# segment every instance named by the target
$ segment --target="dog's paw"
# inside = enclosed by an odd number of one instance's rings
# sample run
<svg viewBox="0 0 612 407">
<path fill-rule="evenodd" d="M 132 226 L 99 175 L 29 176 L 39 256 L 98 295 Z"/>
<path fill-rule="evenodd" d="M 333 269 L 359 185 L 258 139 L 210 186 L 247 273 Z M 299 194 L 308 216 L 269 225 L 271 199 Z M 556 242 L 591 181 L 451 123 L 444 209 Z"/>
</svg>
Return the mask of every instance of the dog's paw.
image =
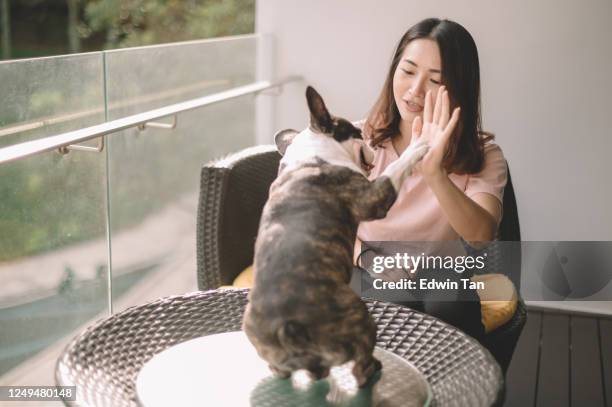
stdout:
<svg viewBox="0 0 612 407">
<path fill-rule="evenodd" d="M 404 161 L 406 164 L 413 165 L 422 159 L 425 154 L 429 151 L 429 145 L 426 141 L 419 139 L 409 145 L 403 152 L 400 156 L 400 159 Z"/>
<path fill-rule="evenodd" d="M 407 150 L 410 164 L 415 164 L 422 159 L 425 154 L 429 151 L 430 146 L 426 141 L 422 140 L 417 140 L 415 143 L 411 144 Z"/>
<path fill-rule="evenodd" d="M 414 167 L 428 152 L 430 147 L 427 143 L 423 142 L 417 142 L 415 146 L 411 146 L 403 153 L 408 153 L 406 160 L 406 174 L 411 175 L 413 171 Z"/>
</svg>

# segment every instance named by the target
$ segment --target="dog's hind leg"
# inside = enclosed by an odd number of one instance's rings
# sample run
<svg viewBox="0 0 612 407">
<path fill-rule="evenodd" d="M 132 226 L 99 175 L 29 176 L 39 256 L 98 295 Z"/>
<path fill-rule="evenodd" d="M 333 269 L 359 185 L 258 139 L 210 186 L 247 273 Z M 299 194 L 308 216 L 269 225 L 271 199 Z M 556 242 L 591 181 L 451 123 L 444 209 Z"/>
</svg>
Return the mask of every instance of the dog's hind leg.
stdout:
<svg viewBox="0 0 612 407">
<path fill-rule="evenodd" d="M 268 364 L 270 369 L 276 377 L 283 379 L 286 379 L 290 377 L 292 373 L 290 370 L 287 370 L 279 367 L 272 364 Z"/>
<path fill-rule="evenodd" d="M 353 368 L 353 374 L 359 386 L 363 388 L 376 372 L 382 368 L 381 362 L 373 356 L 377 335 L 377 328 L 374 321 L 367 311 L 366 307 L 362 303 L 362 309 L 363 313 L 361 327 L 362 331 L 360 336 L 358 336 L 354 342 L 354 354 L 353 359 L 355 364 Z"/>
<path fill-rule="evenodd" d="M 372 355 L 367 356 L 364 354 L 362 358 L 355 360 L 355 364 L 352 371 L 355 378 L 359 386 L 360 387 L 364 387 L 376 372 L 380 370 L 382 366 L 381 362 Z"/>
<path fill-rule="evenodd" d="M 319 362 L 314 363 L 309 366 L 307 370 L 308 370 L 314 380 L 320 380 L 329 376 L 330 371 L 330 367 L 328 366 L 324 366 L 321 361 L 317 361 Z"/>
</svg>

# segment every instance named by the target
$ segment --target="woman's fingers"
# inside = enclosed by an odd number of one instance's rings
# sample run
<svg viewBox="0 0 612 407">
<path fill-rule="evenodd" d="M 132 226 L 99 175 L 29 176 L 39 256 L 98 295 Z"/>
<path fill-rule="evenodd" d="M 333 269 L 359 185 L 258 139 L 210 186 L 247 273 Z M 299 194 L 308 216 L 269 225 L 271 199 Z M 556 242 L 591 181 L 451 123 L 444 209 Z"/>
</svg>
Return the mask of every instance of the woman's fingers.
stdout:
<svg viewBox="0 0 612 407">
<path fill-rule="evenodd" d="M 412 123 L 412 137 L 414 140 L 418 139 L 421 135 L 423 125 L 422 124 L 422 120 L 420 116 L 416 116 L 418 117 L 415 117 Z"/>
<path fill-rule="evenodd" d="M 460 116 L 460 107 L 456 107 L 458 108 L 455 108 L 451 117 L 449 121 L 444 130 L 443 135 L 444 143 L 446 144 L 449 138 L 450 138 L 454 131 Z"/>
<path fill-rule="evenodd" d="M 441 113 L 442 98 L 442 94 L 444 91 L 444 86 L 441 86 L 438 90 L 437 94 L 436 95 L 435 104 L 433 112 L 432 123 L 437 124 L 439 121 Z"/>
<path fill-rule="evenodd" d="M 433 115 L 433 109 L 432 96 L 431 91 L 427 91 L 426 95 L 425 96 L 425 102 L 423 116 L 423 122 L 426 123 L 431 123 Z"/>
<path fill-rule="evenodd" d="M 428 91 L 425 97 L 425 104 L 423 116 L 423 120 L 413 120 L 413 125 L 412 132 L 414 136 L 417 127 L 419 134 L 431 139 L 435 145 L 446 145 L 456 126 L 459 118 L 460 112 L 459 108 L 454 109 L 452 114 L 449 118 L 450 106 L 450 102 L 448 92 L 445 86 L 441 86 L 438 90 L 434 104 L 432 91 Z"/>
<path fill-rule="evenodd" d="M 442 97 L 442 102 L 440 118 L 438 124 L 440 128 L 441 129 L 445 129 L 446 126 L 449 120 L 449 102 L 448 91 L 444 90 Z"/>
</svg>

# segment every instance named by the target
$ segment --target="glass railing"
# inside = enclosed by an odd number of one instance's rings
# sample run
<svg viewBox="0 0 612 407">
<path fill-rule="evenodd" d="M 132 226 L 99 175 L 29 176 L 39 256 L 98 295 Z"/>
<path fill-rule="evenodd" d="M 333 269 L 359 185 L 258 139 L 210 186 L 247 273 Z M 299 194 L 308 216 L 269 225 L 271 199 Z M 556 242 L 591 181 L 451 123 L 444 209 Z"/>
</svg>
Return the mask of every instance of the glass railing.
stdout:
<svg viewBox="0 0 612 407">
<path fill-rule="evenodd" d="M 71 151 L 63 154 L 51 151 L 0 164 L 0 385 L 52 385 L 55 360 L 69 339 L 96 319 L 155 298 L 196 290 L 196 213 L 200 167 L 209 160 L 256 143 L 256 100 L 249 94 L 105 135 L 105 148 L 100 152 Z M 0 108 L 0 148 L 28 141 L 44 142 L 50 136 L 122 118 L 262 81 L 258 63 L 261 59 L 262 42 L 270 40 L 259 36 L 235 37 L 59 57 L 0 63 L 0 91 L 5 102 Z M 82 144 L 96 147 L 95 139 Z"/>
<path fill-rule="evenodd" d="M 107 312 L 108 283 L 108 251 L 106 245 L 105 154 L 67 154 L 49 153 L 0 165 L 0 320 L 0 385 L 15 385 L 33 383 L 53 384 L 53 355 L 57 355 L 61 346 L 74 331 L 100 313 Z M 3 100 L 0 110 L 0 148 L 103 122 L 105 114 L 103 57 L 101 53 L 0 63 L 0 90 Z"/>
<path fill-rule="evenodd" d="M 132 128 L 108 137 L 108 168 L 110 227 L 110 245 L 112 257 L 112 289 L 121 287 L 126 276 L 141 273 L 148 276 L 126 296 L 113 304 L 114 312 L 151 298 L 195 290 L 195 219 L 201 165 L 211 159 L 254 143 L 254 98 L 244 97 L 181 114 L 177 117 L 158 120 L 168 124 L 177 120 L 175 129 L 148 127 L 143 130 Z M 111 120 L 252 83 L 256 80 L 256 58 L 257 36 L 226 40 L 220 40 L 112 51 L 105 53 L 108 115 Z"/>
</svg>

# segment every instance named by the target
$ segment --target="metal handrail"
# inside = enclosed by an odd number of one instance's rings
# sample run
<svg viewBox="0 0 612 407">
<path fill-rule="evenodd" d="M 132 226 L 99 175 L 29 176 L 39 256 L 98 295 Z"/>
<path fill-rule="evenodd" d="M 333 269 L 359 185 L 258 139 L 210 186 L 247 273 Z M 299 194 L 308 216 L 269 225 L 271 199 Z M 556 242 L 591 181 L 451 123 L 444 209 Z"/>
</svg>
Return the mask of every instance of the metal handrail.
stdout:
<svg viewBox="0 0 612 407">
<path fill-rule="evenodd" d="M 39 118 L 35 120 L 27 122 L 19 122 L 18 124 L 0 127 L 0 137 L 9 136 L 28 131 L 37 129 L 48 126 L 67 122 L 78 119 L 95 116 L 104 113 L 107 109 L 104 106 L 58 115 Z M 226 85 L 231 82 L 223 78 L 222 80 L 211 80 L 195 83 L 191 83 L 187 86 L 177 87 L 165 91 L 142 95 L 135 97 L 114 102 L 108 104 L 108 111 L 120 108 L 131 107 L 140 104 L 159 101 L 171 97 L 180 96 L 188 91 L 192 93 L 196 90 L 213 86 Z"/>
<path fill-rule="evenodd" d="M 260 81 L 228 90 L 151 110 L 88 127 L 14 145 L 0 149 L 0 164 L 16 161 L 34 155 L 60 149 L 64 149 L 71 145 L 94 139 L 133 127 L 141 127 L 152 121 L 177 114 L 250 94 L 256 94 L 266 90 L 281 87 L 286 83 L 303 80 L 301 76 L 291 76 L 274 83 L 267 81 Z"/>
</svg>

